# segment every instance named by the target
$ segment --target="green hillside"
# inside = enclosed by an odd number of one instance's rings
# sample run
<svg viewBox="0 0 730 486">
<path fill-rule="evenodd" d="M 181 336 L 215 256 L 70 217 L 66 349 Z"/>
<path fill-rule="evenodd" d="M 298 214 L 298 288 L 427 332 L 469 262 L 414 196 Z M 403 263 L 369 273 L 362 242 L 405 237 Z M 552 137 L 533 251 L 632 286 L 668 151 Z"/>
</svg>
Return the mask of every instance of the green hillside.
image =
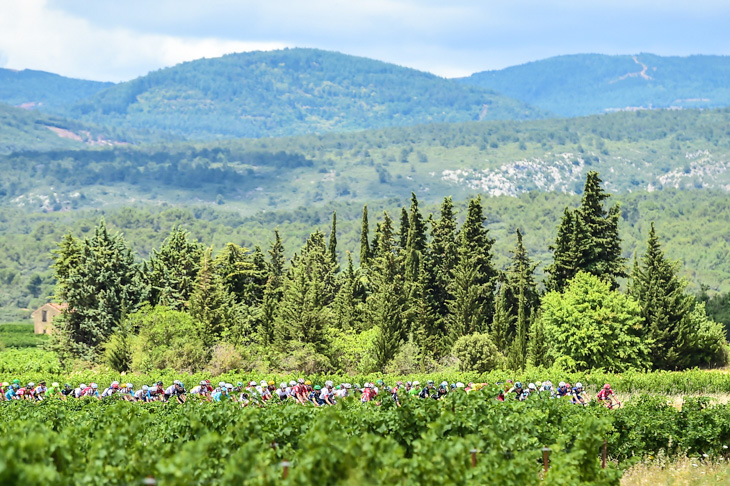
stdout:
<svg viewBox="0 0 730 486">
<path fill-rule="evenodd" d="M 608 56 L 595 54 L 580 54 L 555 57 L 495 71 L 480 72 L 459 80 L 464 83 L 491 89 L 561 116 L 577 116 L 621 110 L 641 108 L 710 108 L 730 105 L 730 56 L 714 56 L 700 55 L 685 57 L 663 57 L 650 54 Z"/>
<path fill-rule="evenodd" d="M 202 59 L 159 70 L 137 79 L 116 85 L 76 104 L 67 114 L 95 123 L 173 132 L 190 138 L 207 139 L 226 137 L 265 137 L 334 131 L 344 131 L 432 122 L 453 122 L 488 119 L 523 119 L 540 117 L 540 112 L 524 104 L 482 88 L 463 85 L 423 72 L 369 59 L 313 49 L 287 49 L 276 51 L 233 54 L 213 59 Z"/>
<path fill-rule="evenodd" d="M 0 168 L 5 176 L 0 182 L 0 203 L 31 209 L 53 210 L 121 205 L 141 202 L 183 204 L 228 204 L 250 214 L 258 210 L 287 209 L 333 201 L 373 201 L 391 197 L 408 197 L 413 190 L 425 201 L 436 202 L 449 193 L 459 199 L 475 193 L 515 196 L 530 191 L 580 192 L 586 172 L 595 169 L 606 176 L 608 190 L 621 193 L 642 190 L 706 188 L 724 190 L 730 186 L 730 109 L 710 111 L 673 111 L 625 112 L 582 118 L 520 122 L 473 122 L 458 124 L 436 124 L 339 134 L 312 135 L 277 139 L 248 139 L 214 142 L 65 150 L 28 151 L 0 157 Z"/>
<path fill-rule="evenodd" d="M 64 77 L 56 74 L 28 69 L 19 71 L 0 68 L 0 102 L 16 106 L 31 108 L 51 109 L 72 104 L 79 100 L 93 95 L 100 91 L 113 85 L 114 83 L 91 81 Z"/>
</svg>

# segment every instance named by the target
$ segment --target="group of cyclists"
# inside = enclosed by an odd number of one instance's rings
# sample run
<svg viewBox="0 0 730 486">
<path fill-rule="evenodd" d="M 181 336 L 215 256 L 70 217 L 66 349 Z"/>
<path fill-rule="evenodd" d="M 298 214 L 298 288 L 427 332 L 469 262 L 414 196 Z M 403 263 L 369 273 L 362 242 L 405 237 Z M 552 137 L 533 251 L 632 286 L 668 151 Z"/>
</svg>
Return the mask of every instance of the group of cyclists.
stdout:
<svg viewBox="0 0 730 486">
<path fill-rule="evenodd" d="M 398 381 L 392 386 L 386 385 L 382 379 L 362 385 L 346 383 L 336 385 L 328 379 L 323 386 L 313 385 L 311 381 L 302 378 L 276 385 L 274 381 L 261 381 L 239 382 L 235 385 L 221 381 L 214 387 L 209 380 L 203 380 L 188 391 L 179 379 L 165 387 L 162 381 L 135 389 L 132 383 L 112 382 L 109 387 L 100 390 L 96 383 L 80 384 L 77 388 L 67 383 L 61 386 L 55 381 L 48 387 L 45 381 L 23 385 L 16 378 L 12 383 L 4 382 L 0 385 L 0 400 L 6 401 L 17 400 L 41 401 L 45 399 L 78 399 L 89 397 L 100 399 L 112 397 L 135 402 L 172 401 L 183 403 L 190 397 L 212 402 L 235 401 L 244 406 L 261 406 L 288 401 L 319 406 L 334 405 L 339 398 L 352 397 L 361 401 L 381 403 L 385 399 L 391 399 L 400 407 L 402 397 L 426 399 L 440 399 L 451 393 L 469 393 L 480 390 L 495 390 L 486 383 L 449 383 L 445 381 L 437 385 L 431 379 L 423 385 L 418 381 Z M 524 388 L 522 382 L 496 382 L 497 389 L 496 400 L 569 399 L 573 404 L 588 405 L 589 399 L 582 384 L 577 382 L 574 386 L 562 381 L 555 388 L 550 381 L 530 383 Z M 605 384 L 596 396 L 596 401 L 609 408 L 620 406 L 609 384 Z"/>
</svg>

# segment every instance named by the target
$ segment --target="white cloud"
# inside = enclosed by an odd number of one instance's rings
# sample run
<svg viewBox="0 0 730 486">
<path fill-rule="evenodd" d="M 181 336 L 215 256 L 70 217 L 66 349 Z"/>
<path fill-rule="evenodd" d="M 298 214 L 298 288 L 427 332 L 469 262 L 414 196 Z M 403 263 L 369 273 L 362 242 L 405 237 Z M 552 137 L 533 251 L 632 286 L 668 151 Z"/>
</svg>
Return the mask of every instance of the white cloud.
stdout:
<svg viewBox="0 0 730 486">
<path fill-rule="evenodd" d="M 203 57 L 216 57 L 228 53 L 255 50 L 267 50 L 287 47 L 283 42 L 251 42 L 223 39 L 186 37 L 136 32 L 128 28 L 120 27 L 105 29 L 93 25 L 89 21 L 49 7 L 45 0 L 0 0 L 0 57 L 5 67 L 16 69 L 38 69 L 73 77 L 107 81 L 118 81 L 131 79 L 152 70 Z"/>
</svg>

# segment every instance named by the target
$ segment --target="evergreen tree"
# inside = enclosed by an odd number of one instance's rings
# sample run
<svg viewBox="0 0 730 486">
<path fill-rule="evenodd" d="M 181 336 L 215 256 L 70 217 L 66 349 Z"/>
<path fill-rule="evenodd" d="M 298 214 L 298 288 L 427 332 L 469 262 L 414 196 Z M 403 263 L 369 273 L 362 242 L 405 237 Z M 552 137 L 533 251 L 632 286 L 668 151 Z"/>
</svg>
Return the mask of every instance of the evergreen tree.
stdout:
<svg viewBox="0 0 730 486">
<path fill-rule="evenodd" d="M 227 327 L 227 312 L 231 304 L 231 298 L 224 288 L 219 276 L 214 272 L 211 257 L 212 250 L 209 248 L 204 252 L 196 280 L 194 290 L 190 300 L 190 315 L 194 318 L 199 329 L 199 336 L 205 346 L 211 346 L 220 339 Z"/>
<path fill-rule="evenodd" d="M 528 346 L 528 338 L 529 328 L 528 330 L 527 304 L 524 287 L 521 287 L 518 297 L 517 310 L 517 319 L 515 336 L 511 344 L 508 356 L 508 367 L 517 370 L 524 370 L 527 362 Z"/>
<path fill-rule="evenodd" d="M 459 245 L 457 231 L 457 225 L 451 197 L 446 197 L 442 202 L 439 219 L 431 221 L 431 235 L 432 239 L 429 250 L 426 255 L 428 259 L 426 267 L 433 274 L 433 280 L 429 287 L 432 296 L 438 318 L 444 318 L 447 314 L 446 302 L 452 298 L 448 291 L 448 286 L 453 277 L 453 271 L 458 261 L 458 251 Z"/>
<path fill-rule="evenodd" d="M 492 247 L 494 240 L 490 238 L 484 224 L 481 202 L 479 197 L 470 201 L 466 219 L 460 232 L 460 242 L 457 265 L 453 272 L 454 276 L 448 290 L 453 297 L 447 304 L 451 329 L 448 333 L 459 337 L 465 333 L 482 332 L 486 327 L 485 323 L 492 322 L 494 310 L 494 287 L 496 282 L 497 272 L 493 265 Z"/>
<path fill-rule="evenodd" d="M 406 254 L 405 259 L 405 276 L 406 282 L 413 283 L 419 281 L 419 271 L 426 246 L 426 232 L 425 223 L 418 207 L 418 201 L 416 195 L 412 192 L 411 205 L 408 217 L 408 232 L 405 250 Z"/>
<path fill-rule="evenodd" d="M 232 297 L 235 302 L 251 306 L 260 304 L 263 299 L 263 294 L 268 270 L 260 248 L 252 252 L 245 248 L 229 242 L 220 254 L 216 256 L 212 264 L 214 271 L 218 276 L 223 287 Z"/>
<path fill-rule="evenodd" d="M 400 223 L 398 235 L 399 237 L 399 241 L 398 243 L 399 249 L 404 250 L 407 248 L 408 235 L 409 231 L 409 212 L 404 206 L 401 210 Z"/>
<path fill-rule="evenodd" d="M 531 260 L 523 243 L 523 238 L 520 229 L 516 230 L 517 242 L 515 249 L 511 251 L 512 255 L 511 265 L 506 273 L 506 292 L 507 308 L 510 314 L 516 318 L 516 322 L 519 327 L 520 295 L 523 295 L 523 300 L 522 311 L 524 312 L 525 323 L 530 321 L 533 311 L 539 304 L 539 297 L 534 276 L 534 272 L 538 264 Z M 517 329 L 513 329 L 512 335 L 517 334 Z"/>
<path fill-rule="evenodd" d="M 102 218 L 92 237 L 79 241 L 69 235 L 65 236 L 58 250 L 54 252 L 54 268 L 57 281 L 56 300 L 69 304 L 61 318 L 54 320 L 54 326 L 58 332 L 55 343 L 62 347 L 69 347 L 76 351 L 75 355 L 90 359 L 98 358 L 99 346 L 109 338 L 126 312 L 136 310 L 142 298 L 142 284 L 133 254 L 120 234 L 110 235 Z"/>
<path fill-rule="evenodd" d="M 144 276 L 148 287 L 148 298 L 151 306 L 162 305 L 177 310 L 182 310 L 186 307 L 192 293 L 204 250 L 204 246 L 199 242 L 191 240 L 187 231 L 179 227 L 175 227 L 164 241 L 159 250 L 154 250 L 145 268 Z"/>
<path fill-rule="evenodd" d="M 551 364 L 549 358 L 549 346 L 546 340 L 544 326 L 538 312 L 534 312 L 531 317 L 529 342 L 528 347 L 528 356 L 527 361 L 532 366 L 538 366 L 549 367 Z"/>
<path fill-rule="evenodd" d="M 360 246 L 360 267 L 366 267 L 370 259 L 370 254 L 371 252 L 368 237 L 369 239 L 369 226 L 367 206 L 366 204 L 363 208 L 362 219 L 361 231 Z"/>
<path fill-rule="evenodd" d="M 281 287 L 283 283 L 285 260 L 283 243 L 282 243 L 278 228 L 274 232 L 275 237 L 273 242 L 271 243 L 271 247 L 269 251 L 269 260 L 268 267 L 269 277 L 272 282 L 272 287 L 276 289 Z"/>
<path fill-rule="evenodd" d="M 328 250 L 330 258 L 335 265 L 335 272 L 336 274 L 339 270 L 338 258 L 337 254 L 336 217 L 336 210 L 332 216 L 332 221 L 331 230 L 328 243 Z"/>
<path fill-rule="evenodd" d="M 362 291 L 357 288 L 361 286 L 358 274 L 354 267 L 351 254 L 347 252 L 348 265 L 346 269 L 340 277 L 341 281 L 338 292 L 333 303 L 334 324 L 339 328 L 343 330 L 360 330 L 362 326 L 362 311 L 361 307 L 362 301 L 359 297 Z"/>
<path fill-rule="evenodd" d="M 503 283 L 498 290 L 495 306 L 495 310 L 490 330 L 492 340 L 498 349 L 505 355 L 510 348 L 513 338 L 511 331 L 514 325 L 515 318 L 510 312 L 507 297 L 507 286 Z"/>
<path fill-rule="evenodd" d="M 275 326 L 277 340 L 284 346 L 295 341 L 312 347 L 320 354 L 325 348 L 325 330 L 329 323 L 330 318 L 328 306 L 334 299 L 336 292 L 336 286 L 333 263 L 325 243 L 324 235 L 316 230 L 306 241 L 299 257 L 292 260 L 292 269 L 285 279 L 282 300 Z"/>
<path fill-rule="evenodd" d="M 554 252 L 554 263 L 545 269 L 550 276 L 547 285 L 549 290 L 563 291 L 569 282 L 579 271 L 587 272 L 609 281 L 612 289 L 618 288 L 618 278 L 627 277 L 625 268 L 626 260 L 621 255 L 621 242 L 618 230 L 618 224 L 620 217 L 620 207 L 616 205 L 606 212 L 603 202 L 611 196 L 601 188 L 601 180 L 596 171 L 590 171 L 587 176 L 580 208 L 572 212 L 566 208 L 564 216 L 558 231 L 557 243 L 549 248 Z"/>
<path fill-rule="evenodd" d="M 628 294 L 638 301 L 645 327 L 645 338 L 650 347 L 651 357 L 654 369 L 679 369 L 687 367 L 691 363 L 692 323 L 690 316 L 694 302 L 693 296 L 685 293 L 686 284 L 677 274 L 677 264 L 666 259 L 662 250 L 652 221 L 647 245 L 647 249 L 641 260 L 641 264 L 635 263 Z"/>
</svg>

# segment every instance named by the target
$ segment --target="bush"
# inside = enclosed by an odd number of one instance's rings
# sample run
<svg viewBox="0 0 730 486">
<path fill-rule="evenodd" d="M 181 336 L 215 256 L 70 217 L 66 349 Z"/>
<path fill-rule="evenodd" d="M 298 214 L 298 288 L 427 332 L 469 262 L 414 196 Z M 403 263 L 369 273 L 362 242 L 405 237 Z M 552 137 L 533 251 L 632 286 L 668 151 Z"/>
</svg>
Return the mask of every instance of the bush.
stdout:
<svg viewBox="0 0 730 486">
<path fill-rule="evenodd" d="M 225 343 L 220 343 L 213 348 L 211 360 L 205 370 L 215 376 L 245 368 L 246 363 L 241 355 L 232 344 Z"/>
<path fill-rule="evenodd" d="M 484 373 L 500 367 L 504 363 L 504 358 L 499 351 L 491 339 L 487 334 L 483 334 L 473 333 L 475 334 L 460 337 L 455 343 L 452 349 L 452 353 L 460 360 L 459 367 L 461 371 L 474 371 Z"/>
</svg>

